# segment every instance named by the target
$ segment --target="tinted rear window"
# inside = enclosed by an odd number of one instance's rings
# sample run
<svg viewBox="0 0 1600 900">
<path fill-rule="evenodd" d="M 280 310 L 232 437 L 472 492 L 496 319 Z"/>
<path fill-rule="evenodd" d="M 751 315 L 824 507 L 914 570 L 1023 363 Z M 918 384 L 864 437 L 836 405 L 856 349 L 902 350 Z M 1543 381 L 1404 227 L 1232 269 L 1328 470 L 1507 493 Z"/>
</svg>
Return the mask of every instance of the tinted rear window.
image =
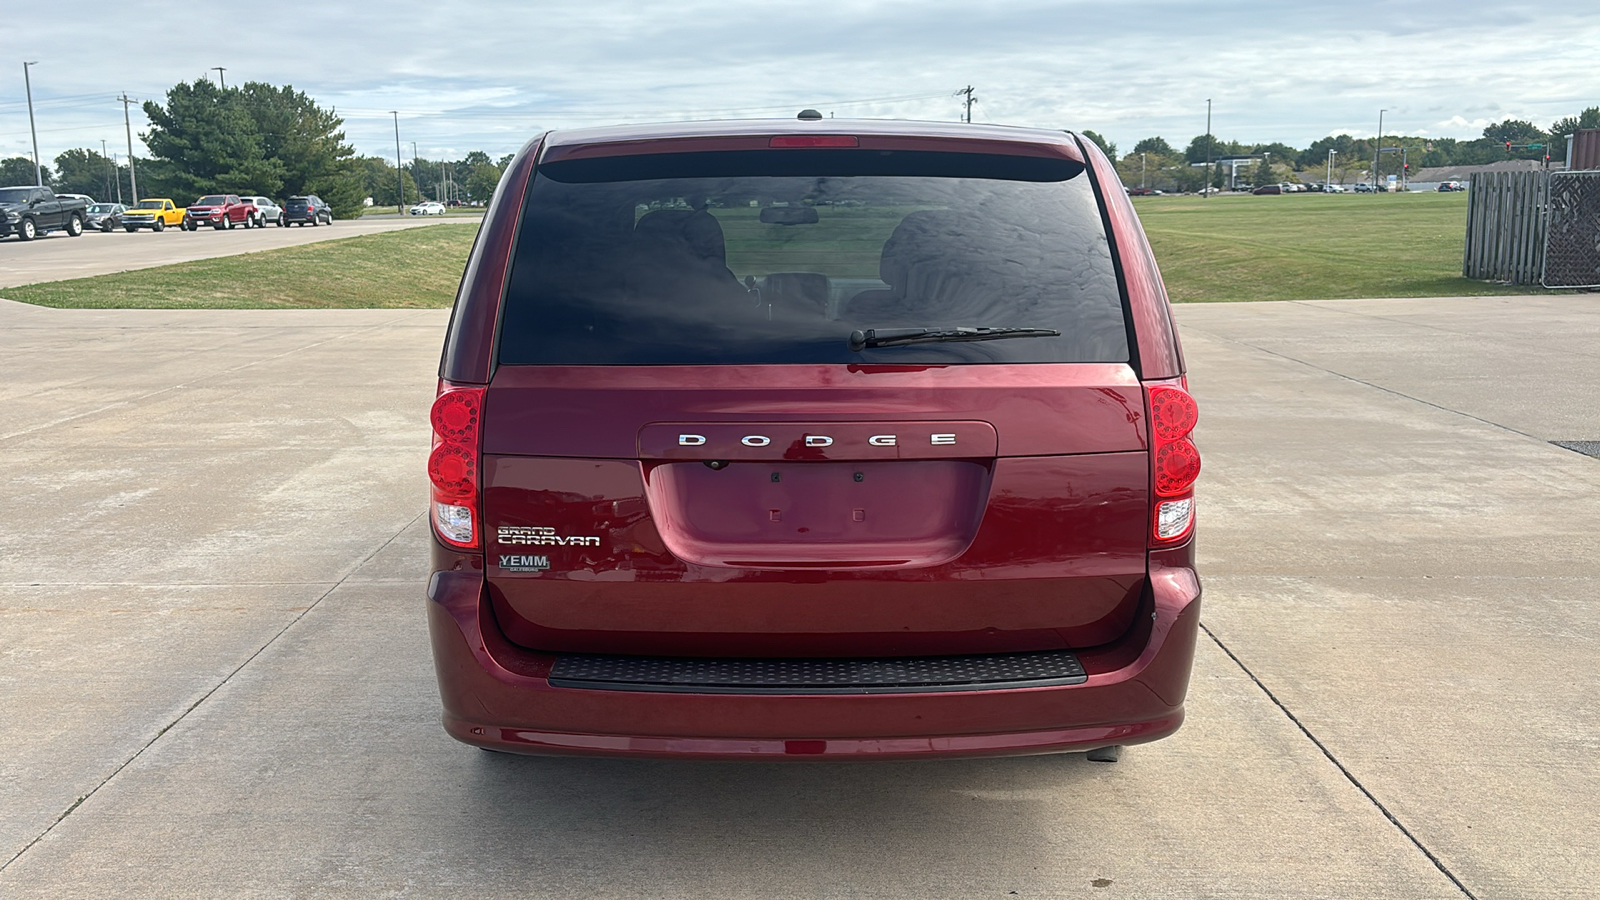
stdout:
<svg viewBox="0 0 1600 900">
<path fill-rule="evenodd" d="M 1120 362 L 1128 360 L 1127 331 L 1112 262 L 1094 194 L 1080 164 L 1065 160 L 921 152 L 777 150 L 599 158 L 543 164 L 530 182 L 506 299 L 499 354 L 501 364 L 628 365 L 804 363 L 913 363 Z M 960 326 L 1055 328 L 1061 336 L 849 350 L 852 330 Z"/>
</svg>

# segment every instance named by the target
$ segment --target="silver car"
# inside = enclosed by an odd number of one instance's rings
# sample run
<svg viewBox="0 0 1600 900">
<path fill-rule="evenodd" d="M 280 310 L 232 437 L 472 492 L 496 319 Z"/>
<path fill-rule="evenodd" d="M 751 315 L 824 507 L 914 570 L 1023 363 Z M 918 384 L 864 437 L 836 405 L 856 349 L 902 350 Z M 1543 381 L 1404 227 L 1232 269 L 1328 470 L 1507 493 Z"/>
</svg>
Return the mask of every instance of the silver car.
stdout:
<svg viewBox="0 0 1600 900">
<path fill-rule="evenodd" d="M 258 227 L 264 227 L 268 222 L 272 222 L 280 227 L 284 226 L 283 210 L 277 203 L 268 197 L 260 196 L 241 196 L 241 200 L 252 203 L 257 211 L 252 224 Z"/>
</svg>

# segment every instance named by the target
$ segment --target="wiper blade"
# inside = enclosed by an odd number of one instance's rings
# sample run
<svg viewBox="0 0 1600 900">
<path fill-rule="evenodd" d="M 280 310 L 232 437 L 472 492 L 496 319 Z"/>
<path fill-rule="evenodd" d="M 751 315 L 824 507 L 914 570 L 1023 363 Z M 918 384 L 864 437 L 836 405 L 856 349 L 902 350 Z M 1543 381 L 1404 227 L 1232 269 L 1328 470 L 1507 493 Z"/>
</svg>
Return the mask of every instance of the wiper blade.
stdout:
<svg viewBox="0 0 1600 900">
<path fill-rule="evenodd" d="M 849 349 L 858 353 L 862 349 L 929 343 L 982 341 L 1015 338 L 1060 336 L 1061 332 L 1053 329 L 1026 327 L 1012 327 L 958 326 L 949 328 L 883 328 L 852 331 L 849 338 Z"/>
</svg>

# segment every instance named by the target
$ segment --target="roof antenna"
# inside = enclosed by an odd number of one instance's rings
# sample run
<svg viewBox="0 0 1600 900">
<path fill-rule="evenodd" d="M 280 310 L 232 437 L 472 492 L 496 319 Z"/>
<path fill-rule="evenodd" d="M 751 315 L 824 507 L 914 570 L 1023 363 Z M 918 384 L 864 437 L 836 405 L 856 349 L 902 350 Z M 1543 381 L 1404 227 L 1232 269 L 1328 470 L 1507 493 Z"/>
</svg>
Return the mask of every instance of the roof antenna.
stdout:
<svg viewBox="0 0 1600 900">
<path fill-rule="evenodd" d="M 798 115 L 797 119 L 808 121 L 821 120 L 822 116 L 820 112 L 814 109 L 807 108 L 802 110 Z"/>
</svg>

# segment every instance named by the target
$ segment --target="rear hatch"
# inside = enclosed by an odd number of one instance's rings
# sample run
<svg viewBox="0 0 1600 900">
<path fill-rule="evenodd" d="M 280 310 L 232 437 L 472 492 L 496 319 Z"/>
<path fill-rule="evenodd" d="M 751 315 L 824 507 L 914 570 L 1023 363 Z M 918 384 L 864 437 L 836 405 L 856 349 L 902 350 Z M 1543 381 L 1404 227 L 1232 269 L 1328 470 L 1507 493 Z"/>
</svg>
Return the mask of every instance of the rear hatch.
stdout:
<svg viewBox="0 0 1600 900">
<path fill-rule="evenodd" d="M 734 656 L 885 656 L 1085 648 L 1113 640 L 1129 626 L 1144 586 L 1150 478 L 1141 387 L 1129 362 L 1128 329 L 1095 194 L 1074 151 L 1037 159 L 935 151 L 880 152 L 845 148 L 654 154 L 541 164 L 528 190 L 502 318 L 497 369 L 484 402 L 482 487 L 489 590 L 500 625 L 514 642 L 549 651 Z"/>
</svg>

